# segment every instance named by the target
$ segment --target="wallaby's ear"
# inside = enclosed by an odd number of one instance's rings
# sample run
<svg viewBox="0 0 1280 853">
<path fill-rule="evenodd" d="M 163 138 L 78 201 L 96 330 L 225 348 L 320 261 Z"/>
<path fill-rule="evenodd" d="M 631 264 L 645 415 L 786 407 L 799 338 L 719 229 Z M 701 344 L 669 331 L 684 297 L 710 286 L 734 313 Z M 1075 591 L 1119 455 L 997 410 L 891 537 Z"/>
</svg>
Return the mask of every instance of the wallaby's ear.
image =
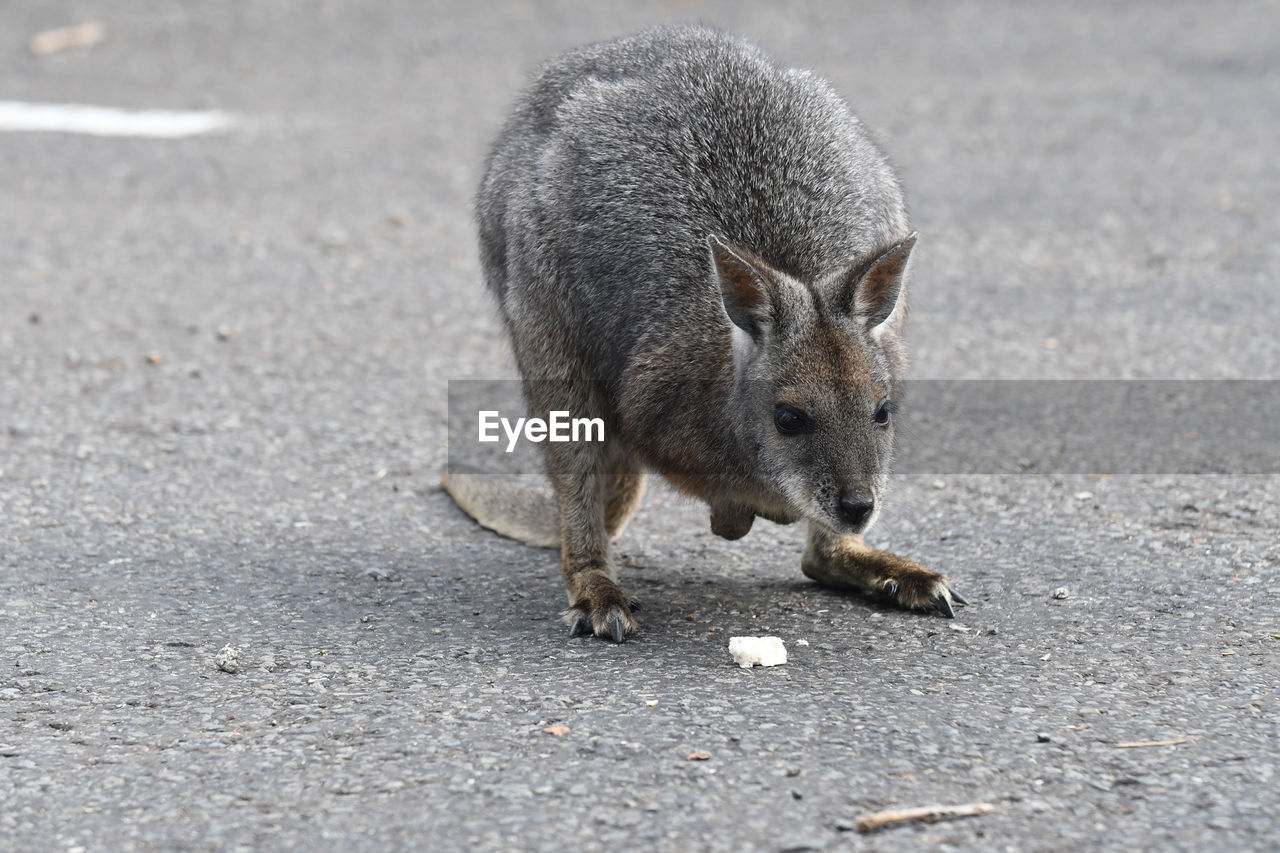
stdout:
<svg viewBox="0 0 1280 853">
<path fill-rule="evenodd" d="M 730 245 L 713 234 L 707 238 L 711 253 L 715 275 L 720 285 L 724 307 L 731 321 L 758 343 L 761 339 L 764 329 L 773 322 L 773 301 L 771 295 L 772 286 L 764 271 L 768 266 L 751 253 Z"/>
<path fill-rule="evenodd" d="M 906 275 L 911 252 L 917 240 L 917 232 L 913 233 L 869 261 L 851 268 L 841 279 L 837 307 L 852 315 L 869 330 L 873 330 L 888 319 L 898 303 Z"/>
</svg>

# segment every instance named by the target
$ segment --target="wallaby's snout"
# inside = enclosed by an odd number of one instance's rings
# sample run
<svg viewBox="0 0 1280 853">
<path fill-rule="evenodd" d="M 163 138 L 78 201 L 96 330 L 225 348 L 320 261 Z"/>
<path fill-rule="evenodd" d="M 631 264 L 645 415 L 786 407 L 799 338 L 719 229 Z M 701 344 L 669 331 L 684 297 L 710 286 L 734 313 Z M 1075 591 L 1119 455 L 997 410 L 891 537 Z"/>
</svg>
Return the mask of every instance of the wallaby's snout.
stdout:
<svg viewBox="0 0 1280 853">
<path fill-rule="evenodd" d="M 851 489 L 842 492 L 839 497 L 837 509 L 837 515 L 841 521 L 853 528 L 855 532 L 862 532 L 868 525 L 875 511 L 875 503 L 874 496 L 868 491 Z"/>
</svg>

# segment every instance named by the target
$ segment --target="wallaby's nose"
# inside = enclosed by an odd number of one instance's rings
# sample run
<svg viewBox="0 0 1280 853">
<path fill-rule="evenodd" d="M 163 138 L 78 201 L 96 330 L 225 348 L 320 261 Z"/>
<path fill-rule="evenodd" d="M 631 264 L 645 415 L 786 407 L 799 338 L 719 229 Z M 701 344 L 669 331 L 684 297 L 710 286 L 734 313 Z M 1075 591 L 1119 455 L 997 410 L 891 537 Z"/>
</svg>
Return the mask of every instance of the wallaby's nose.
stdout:
<svg viewBox="0 0 1280 853">
<path fill-rule="evenodd" d="M 875 506 L 873 497 L 866 493 L 851 492 L 842 494 L 839 501 L 839 517 L 845 522 L 854 526 L 861 526 L 870 518 Z"/>
</svg>

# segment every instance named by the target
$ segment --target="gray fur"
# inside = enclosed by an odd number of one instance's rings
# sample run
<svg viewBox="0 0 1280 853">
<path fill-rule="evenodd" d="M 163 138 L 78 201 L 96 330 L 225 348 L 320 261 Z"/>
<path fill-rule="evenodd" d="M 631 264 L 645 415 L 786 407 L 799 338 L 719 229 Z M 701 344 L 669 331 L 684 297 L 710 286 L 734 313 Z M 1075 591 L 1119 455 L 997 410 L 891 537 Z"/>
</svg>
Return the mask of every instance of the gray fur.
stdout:
<svg viewBox="0 0 1280 853">
<path fill-rule="evenodd" d="M 604 445 L 545 445 L 548 470 L 557 495 L 571 630 L 622 639 L 636 625 L 616 584 L 608 545 L 638 503 L 646 469 L 661 473 L 678 488 L 711 504 L 713 531 L 733 539 L 747 533 L 756 514 L 782 523 L 809 518 L 812 538 L 804 570 L 829 585 L 893 593 L 884 573 L 918 572 L 923 596 L 898 600 L 926 610 L 948 595 L 945 579 L 901 558 L 866 549 L 858 536 L 875 516 L 853 525 L 841 518 L 841 494 L 882 496 L 892 454 L 892 428 L 873 424 L 877 404 L 896 394 L 904 362 L 900 339 L 909 255 L 913 246 L 901 187 L 885 158 L 832 87 L 811 73 L 779 65 L 746 41 L 706 27 L 668 26 L 573 51 L 548 64 L 519 102 L 493 148 L 477 198 L 482 265 L 510 335 L 533 411 L 567 408 L 575 415 L 606 419 Z M 813 418 L 812 434 L 784 436 L 774 424 L 775 405 L 790 401 Z"/>
</svg>

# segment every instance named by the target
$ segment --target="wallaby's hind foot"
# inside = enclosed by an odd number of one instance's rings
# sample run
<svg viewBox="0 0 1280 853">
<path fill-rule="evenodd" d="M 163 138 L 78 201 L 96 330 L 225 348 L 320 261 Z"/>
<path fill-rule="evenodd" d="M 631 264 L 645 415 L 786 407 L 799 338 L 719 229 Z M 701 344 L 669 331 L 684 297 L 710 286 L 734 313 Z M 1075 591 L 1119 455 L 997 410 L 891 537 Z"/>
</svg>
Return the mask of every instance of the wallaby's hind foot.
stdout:
<svg viewBox="0 0 1280 853">
<path fill-rule="evenodd" d="M 831 589 L 864 593 L 880 596 L 901 607 L 939 614 L 954 619 L 954 606 L 968 603 L 962 596 L 951 588 L 945 576 L 931 571 L 908 559 L 867 547 L 861 535 L 835 535 L 815 525 L 810 526 L 809 540 L 802 562 L 802 570 L 806 576 Z"/>
<path fill-rule="evenodd" d="M 638 603 L 621 590 L 614 581 L 600 573 L 578 574 L 572 583 L 576 588 L 573 597 L 574 604 L 563 614 L 564 623 L 570 626 L 570 637 L 592 634 L 621 643 L 636 630 L 637 624 L 631 613 L 639 609 Z"/>
</svg>

